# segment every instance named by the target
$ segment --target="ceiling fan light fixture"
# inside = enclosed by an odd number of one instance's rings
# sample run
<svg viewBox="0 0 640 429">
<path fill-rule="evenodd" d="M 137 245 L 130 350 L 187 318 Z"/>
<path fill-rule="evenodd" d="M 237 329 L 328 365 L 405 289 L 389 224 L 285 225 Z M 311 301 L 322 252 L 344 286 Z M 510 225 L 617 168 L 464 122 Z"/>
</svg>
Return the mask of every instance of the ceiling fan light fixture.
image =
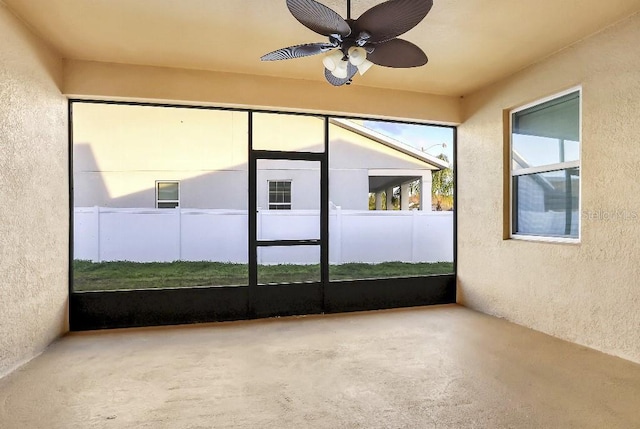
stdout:
<svg viewBox="0 0 640 429">
<path fill-rule="evenodd" d="M 354 47 L 349 47 L 348 54 L 349 62 L 353 65 L 357 67 L 364 63 L 367 59 L 367 53 L 365 49 L 361 47 Z"/>
<path fill-rule="evenodd" d="M 357 65 L 358 71 L 360 75 L 363 75 L 375 64 L 365 59 L 361 64 Z"/>
<path fill-rule="evenodd" d="M 335 77 L 339 79 L 343 79 L 347 78 L 348 74 L 348 63 L 349 62 L 340 60 L 336 65 L 335 69 L 331 71 L 331 74 Z"/>
<path fill-rule="evenodd" d="M 333 72 L 337 68 L 343 57 L 343 53 L 338 49 L 332 51 L 325 56 L 323 60 L 323 64 L 329 71 Z"/>
<path fill-rule="evenodd" d="M 330 8 L 316 0 L 285 0 L 286 5 L 293 17 L 310 30 L 328 38 L 326 42 L 307 43 L 281 48 L 263 55 L 261 61 L 287 60 L 321 54 L 326 54 L 322 61 L 324 66 L 324 78 L 333 86 L 347 85 L 358 72 L 363 75 L 373 64 L 393 68 L 407 68 L 423 66 L 429 61 L 422 49 L 410 42 L 398 37 L 417 26 L 432 8 L 434 0 L 384 0 L 364 12 L 356 19 L 351 19 L 351 0 L 347 0 L 347 14 L 346 19 Z"/>
</svg>

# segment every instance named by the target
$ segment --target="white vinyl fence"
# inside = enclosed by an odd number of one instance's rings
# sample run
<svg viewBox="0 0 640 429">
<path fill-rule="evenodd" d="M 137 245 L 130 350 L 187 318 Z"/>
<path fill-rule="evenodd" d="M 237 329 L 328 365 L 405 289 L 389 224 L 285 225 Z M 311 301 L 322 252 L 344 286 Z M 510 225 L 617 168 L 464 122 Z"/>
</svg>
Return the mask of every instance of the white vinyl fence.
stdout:
<svg viewBox="0 0 640 429">
<path fill-rule="evenodd" d="M 113 261 L 153 262 L 188 261 L 208 261 L 248 263 L 248 212 L 241 210 L 154 209 L 121 209 L 92 207 L 75 209 L 74 226 L 74 258 L 96 262 Z M 330 263 L 337 264 L 353 262 L 376 263 L 388 261 L 419 262 L 453 262 L 453 212 L 393 211 L 356 211 L 337 208 L 330 211 Z M 258 239 L 319 239 L 319 212 L 311 210 L 272 211 L 260 210 L 258 216 Z M 320 255 L 319 246 L 258 248 L 259 263 L 268 264 L 288 263 L 305 264 L 319 263 Z"/>
</svg>

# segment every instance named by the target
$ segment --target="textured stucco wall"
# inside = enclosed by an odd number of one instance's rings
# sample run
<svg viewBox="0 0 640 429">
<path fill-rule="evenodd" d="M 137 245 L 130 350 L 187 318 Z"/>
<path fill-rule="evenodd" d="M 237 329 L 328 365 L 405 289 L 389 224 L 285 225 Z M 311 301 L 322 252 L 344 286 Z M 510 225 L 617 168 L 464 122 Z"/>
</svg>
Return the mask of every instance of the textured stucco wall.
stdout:
<svg viewBox="0 0 640 429">
<path fill-rule="evenodd" d="M 321 82 L 208 71 L 106 63 L 64 59 L 64 82 L 63 91 L 71 98 L 99 98 L 181 102 L 200 104 L 212 103 L 218 106 L 233 106 L 315 112 L 402 119 L 450 124 L 460 123 L 460 105 L 458 97 L 357 86 L 349 87 L 349 97 L 336 96 L 329 91 L 326 82 Z"/>
<path fill-rule="evenodd" d="M 458 245 L 459 303 L 604 352 L 640 362 L 640 139 L 640 48 L 640 15 L 636 15 L 492 86 L 465 98 L 463 108 L 465 119 L 459 128 L 458 165 Z M 556 244 L 503 239 L 503 109 L 509 109 L 577 85 L 583 86 L 582 165 L 582 220 L 580 244 Z M 614 219 L 602 220 L 606 212 Z"/>
<path fill-rule="evenodd" d="M 67 330 L 67 303 L 68 195 L 66 102 L 59 90 L 62 68 L 61 60 L 28 31 L 0 2 L 0 202 L 0 323 L 0 376 L 37 355 L 53 340 Z"/>
</svg>

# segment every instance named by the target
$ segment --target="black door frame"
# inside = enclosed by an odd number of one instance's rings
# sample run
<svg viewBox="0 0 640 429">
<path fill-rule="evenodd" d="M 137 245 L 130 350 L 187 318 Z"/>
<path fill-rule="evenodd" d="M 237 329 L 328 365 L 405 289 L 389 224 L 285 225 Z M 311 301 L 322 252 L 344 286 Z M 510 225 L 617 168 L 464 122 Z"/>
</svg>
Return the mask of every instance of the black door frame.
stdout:
<svg viewBox="0 0 640 429">
<path fill-rule="evenodd" d="M 323 134 L 323 152 L 264 150 L 255 149 L 253 145 L 254 128 L 253 123 L 253 111 L 248 111 L 248 172 L 249 190 L 248 194 L 249 238 L 249 265 L 249 314 L 253 317 L 265 317 L 286 314 L 306 314 L 322 312 L 325 306 L 324 285 L 329 283 L 329 202 L 328 181 L 329 121 L 328 117 L 318 117 L 324 121 Z M 259 160 L 311 161 L 320 162 L 320 239 L 282 240 L 257 240 L 257 218 L 258 214 L 257 201 L 257 173 Z M 276 284 L 262 285 L 258 283 L 258 247 L 320 246 L 320 282 L 312 282 L 292 284 Z"/>
<path fill-rule="evenodd" d="M 69 208 L 70 212 L 69 251 L 69 309 L 70 327 L 71 331 L 225 321 L 280 316 L 369 310 L 452 303 L 456 302 L 457 217 L 454 209 L 454 274 L 375 279 L 331 281 L 329 275 L 329 118 L 367 119 L 336 115 L 324 115 L 294 112 L 156 103 L 69 99 Z M 73 288 L 73 103 L 91 103 L 216 110 L 239 111 L 248 113 L 248 216 L 249 240 L 248 247 L 249 285 L 241 286 L 77 292 Z M 257 163 L 259 159 L 320 161 L 320 240 L 257 240 Z M 324 120 L 324 152 L 294 152 L 253 149 L 253 112 L 319 117 Z M 315 245 L 320 247 L 320 282 L 258 285 L 258 247 Z M 454 134 L 454 180 L 455 174 L 456 127 L 430 125 L 451 128 Z M 391 122 L 412 123 L 404 121 L 387 121 Z"/>
</svg>

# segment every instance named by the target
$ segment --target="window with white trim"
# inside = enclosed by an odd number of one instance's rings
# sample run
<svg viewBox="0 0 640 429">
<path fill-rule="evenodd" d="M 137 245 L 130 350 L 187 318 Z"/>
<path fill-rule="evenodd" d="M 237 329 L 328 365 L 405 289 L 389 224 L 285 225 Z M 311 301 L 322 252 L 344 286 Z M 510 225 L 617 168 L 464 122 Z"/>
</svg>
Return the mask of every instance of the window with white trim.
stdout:
<svg viewBox="0 0 640 429">
<path fill-rule="evenodd" d="M 160 209 L 169 208 L 174 208 L 179 207 L 179 181 L 156 181 L 156 208 L 162 208 Z"/>
<path fill-rule="evenodd" d="M 511 236 L 527 236 L 574 240 L 579 239 L 580 203 L 580 149 L 581 119 L 581 89 L 575 89 L 511 111 Z"/>
<path fill-rule="evenodd" d="M 291 180 L 287 181 L 268 181 L 269 191 L 269 210 L 291 210 Z"/>
</svg>

